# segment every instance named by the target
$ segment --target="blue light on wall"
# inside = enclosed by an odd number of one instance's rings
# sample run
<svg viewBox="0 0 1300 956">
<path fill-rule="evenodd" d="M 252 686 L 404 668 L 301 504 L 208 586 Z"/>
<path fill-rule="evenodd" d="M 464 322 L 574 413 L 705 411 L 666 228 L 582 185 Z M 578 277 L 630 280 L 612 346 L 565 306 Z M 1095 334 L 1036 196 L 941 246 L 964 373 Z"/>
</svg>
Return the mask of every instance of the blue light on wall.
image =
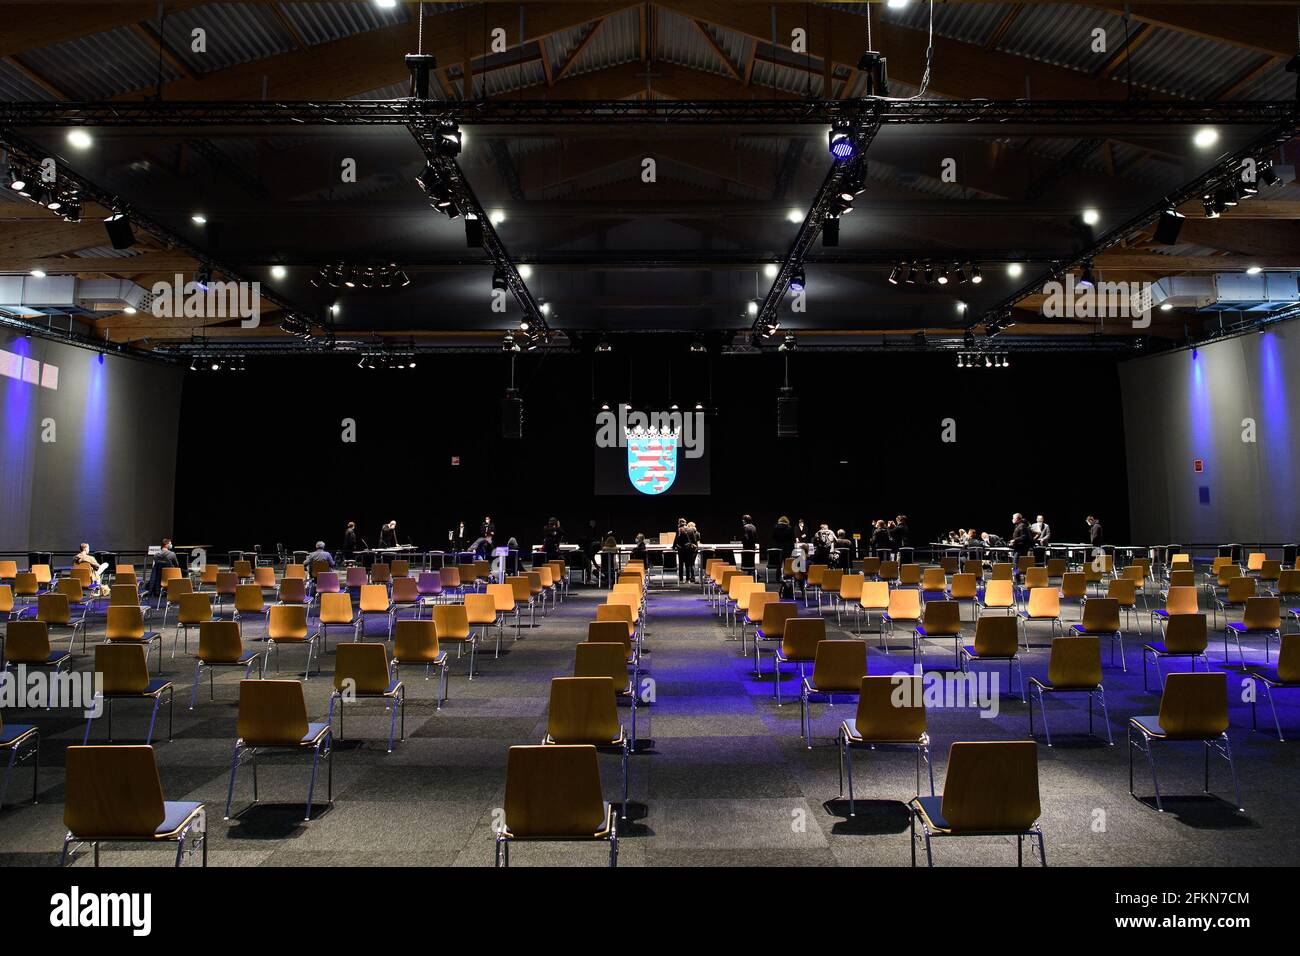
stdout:
<svg viewBox="0 0 1300 956">
<path fill-rule="evenodd" d="M 95 356 L 86 354 L 86 390 L 80 440 L 82 444 L 80 480 L 76 507 L 80 518 L 79 526 L 86 528 L 85 534 L 101 540 L 108 523 L 105 508 L 110 504 L 105 499 L 105 490 L 110 483 L 105 472 L 107 436 L 112 413 L 106 401 L 106 382 L 108 370 L 103 361 L 103 352 Z M 94 547 L 102 546 L 91 542 Z"/>
<path fill-rule="evenodd" d="M 1271 486 L 1275 492 L 1270 498 L 1271 520 L 1276 522 L 1279 529 L 1300 527 L 1300 506 L 1295 501 L 1292 465 L 1293 453 L 1293 440 L 1289 424 L 1289 397 L 1279 338 L 1275 332 L 1267 331 L 1259 337 L 1260 385 L 1260 403 L 1257 431 L 1262 483 Z"/>
</svg>

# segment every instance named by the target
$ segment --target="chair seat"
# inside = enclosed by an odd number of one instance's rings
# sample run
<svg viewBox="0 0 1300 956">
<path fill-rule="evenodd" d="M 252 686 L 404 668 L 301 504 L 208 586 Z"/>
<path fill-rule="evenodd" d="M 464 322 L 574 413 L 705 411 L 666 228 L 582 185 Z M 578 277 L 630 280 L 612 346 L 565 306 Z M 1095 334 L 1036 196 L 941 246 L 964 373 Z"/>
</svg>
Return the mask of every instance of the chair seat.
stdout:
<svg viewBox="0 0 1300 956">
<path fill-rule="evenodd" d="M 1020 617 L 1027 621 L 1041 620 L 1046 621 L 1059 620 L 1059 615 L 1044 615 L 1046 614 L 1033 615 L 1027 610 L 1023 610 L 1018 613 Z"/>
<path fill-rule="evenodd" d="M 1290 682 L 1282 680 L 1275 669 L 1260 669 L 1251 671 L 1252 676 L 1256 677 L 1263 681 L 1271 687 L 1288 688 L 1293 688 L 1300 687 L 1300 681 L 1292 681 Z"/>
<path fill-rule="evenodd" d="M 578 832 L 550 834 L 545 835 L 539 834 L 526 837 L 520 837 L 509 829 L 508 825 L 502 827 L 501 836 L 509 840 L 569 841 L 594 840 L 602 840 L 609 839 L 614 827 L 614 809 L 612 805 L 604 804 L 604 822 L 601 828 L 594 833 Z"/>
<path fill-rule="evenodd" d="M 421 658 L 405 659 L 393 658 L 391 663 L 401 666 L 425 664 L 444 665 L 448 656 L 446 651 L 441 650 L 435 659 L 430 660 Z"/>
<path fill-rule="evenodd" d="M 783 654 L 782 650 L 779 646 L 774 653 L 775 660 L 779 663 L 815 663 L 815 658 L 809 657 L 800 658 L 798 657 L 788 657 Z"/>
<path fill-rule="evenodd" d="M 300 742 L 301 745 L 314 745 L 321 736 L 330 730 L 330 724 L 322 722 L 309 722 L 308 726 L 308 730 Z"/>
<path fill-rule="evenodd" d="M 9 724 L 0 729 L 0 747 L 9 748 L 15 746 L 26 738 L 36 733 L 37 727 L 33 725 Z"/>
<path fill-rule="evenodd" d="M 973 661 L 990 660 L 995 660 L 1004 661 L 1011 660 L 1018 655 L 981 655 L 977 654 L 973 645 L 963 645 L 963 650 L 966 656 Z"/>
<path fill-rule="evenodd" d="M 846 694 L 844 693 L 856 695 L 860 692 L 860 684 L 855 681 L 852 685 L 825 687 L 819 687 L 813 680 L 812 675 L 805 678 L 804 683 L 809 693 Z"/>
<path fill-rule="evenodd" d="M 254 650 L 244 650 L 237 659 L 231 660 L 209 660 L 200 658 L 206 666 L 245 666 L 259 656 L 261 652 Z"/>
<path fill-rule="evenodd" d="M 1163 738 L 1168 737 L 1167 733 L 1161 727 L 1158 720 L 1158 715 L 1147 715 L 1145 716 L 1135 716 L 1130 718 L 1130 723 L 1139 727 L 1150 736 L 1154 737 Z"/>
<path fill-rule="evenodd" d="M 887 738 L 867 738 L 856 729 L 856 719 L 848 719 L 842 722 L 842 727 L 849 741 L 853 743 L 887 744 L 896 745 L 914 745 L 921 744 L 928 745 L 929 741 L 928 734 L 924 734 L 919 738 L 909 739 Z"/>
<path fill-rule="evenodd" d="M 1169 612 L 1164 609 L 1154 609 L 1151 613 L 1155 616 L 1165 619 L 1169 618 Z"/>
<path fill-rule="evenodd" d="M 1111 634 L 1118 633 L 1115 631 L 1092 631 L 1086 630 L 1082 624 L 1072 624 L 1069 629 L 1076 634 L 1084 635 L 1095 634 Z"/>
<path fill-rule="evenodd" d="M 916 805 L 920 812 L 932 829 L 947 831 L 951 831 L 951 827 L 942 814 L 942 795 L 933 795 L 931 796 L 917 796 L 912 802 Z"/>
<path fill-rule="evenodd" d="M 926 629 L 924 625 L 918 624 L 914 629 L 916 634 L 923 638 L 955 637 L 959 636 L 959 632 L 945 632 L 934 634 L 929 633 Z"/>
<path fill-rule="evenodd" d="M 379 692 L 369 692 L 355 691 L 354 693 L 357 698 L 383 698 L 395 696 L 397 689 L 402 686 L 403 681 L 394 679 L 390 681 L 384 690 Z"/>
<path fill-rule="evenodd" d="M 1275 633 L 1278 629 L 1271 627 L 1247 627 L 1244 623 L 1238 622 L 1230 622 L 1226 624 L 1226 628 L 1231 631 L 1238 634 L 1264 633 L 1269 634 Z"/>
<path fill-rule="evenodd" d="M 164 679 L 156 679 L 149 682 L 145 690 L 139 696 L 155 696 L 159 694 L 163 691 L 172 687 L 172 681 Z"/>
<path fill-rule="evenodd" d="M 271 605 L 264 603 L 260 608 L 254 609 L 242 609 L 237 612 L 241 615 L 248 614 L 267 614 Z"/>
<path fill-rule="evenodd" d="M 203 804 L 199 802 L 182 802 L 164 801 L 164 820 L 158 827 L 154 835 L 156 839 L 169 837 L 174 835 L 193 817 L 202 810 Z"/>
<path fill-rule="evenodd" d="M 47 658 L 41 661 L 23 661 L 10 658 L 7 663 L 14 664 L 24 664 L 28 666 L 57 666 L 70 660 L 72 655 L 65 651 L 51 651 Z"/>
</svg>

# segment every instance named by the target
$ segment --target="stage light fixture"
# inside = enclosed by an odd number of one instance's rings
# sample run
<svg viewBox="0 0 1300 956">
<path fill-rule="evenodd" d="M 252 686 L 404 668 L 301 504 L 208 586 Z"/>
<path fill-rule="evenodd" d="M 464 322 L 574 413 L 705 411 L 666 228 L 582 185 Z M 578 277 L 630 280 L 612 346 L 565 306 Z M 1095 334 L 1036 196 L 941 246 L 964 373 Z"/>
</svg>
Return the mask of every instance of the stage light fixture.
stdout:
<svg viewBox="0 0 1300 956">
<path fill-rule="evenodd" d="M 271 268 L 270 273 L 273 279 L 284 279 L 287 275 L 287 271 L 283 265 L 276 265 Z"/>
<path fill-rule="evenodd" d="M 453 123 L 445 123 L 439 125 L 436 135 L 436 150 L 439 155 L 453 158 L 459 155 L 462 147 L 462 135 L 460 129 Z"/>
<path fill-rule="evenodd" d="M 1261 273 L 1262 269 L 1257 265 L 1252 265 L 1245 270 L 1248 275 L 1257 275 Z"/>
<path fill-rule="evenodd" d="M 1272 187 L 1277 186 L 1280 182 L 1280 178 L 1271 164 L 1260 170 L 1259 177 L 1265 186 Z"/>
<path fill-rule="evenodd" d="M 530 279 L 533 273 L 532 267 L 526 264 L 518 266 L 517 271 L 520 277 L 525 280 Z"/>
<path fill-rule="evenodd" d="M 982 273 L 978 264 L 972 264 L 970 270 L 970 279 L 971 283 L 976 284 L 982 283 Z"/>
<path fill-rule="evenodd" d="M 612 346 L 604 336 L 602 335 L 595 348 L 595 352 L 603 354 L 609 353 L 613 351 Z"/>
<path fill-rule="evenodd" d="M 779 272 L 779 267 L 775 264 L 768 263 L 770 264 L 765 265 L 763 271 L 765 278 L 770 279 L 775 279 Z"/>
<path fill-rule="evenodd" d="M 896 262 L 892 267 L 888 277 L 888 282 L 893 285 L 898 285 L 900 280 L 901 268 L 901 264 Z"/>
<path fill-rule="evenodd" d="M 792 352 L 797 350 L 797 340 L 794 333 L 787 333 L 784 338 L 782 343 L 777 350 L 784 353 Z"/>
<path fill-rule="evenodd" d="M 104 225 L 111 244 L 114 249 L 124 249 L 128 248 L 137 242 L 129 220 L 124 213 L 117 212 L 105 219 Z"/>
<path fill-rule="evenodd" d="M 508 286 L 508 282 L 506 274 L 504 270 L 498 267 L 494 269 L 492 279 L 492 288 L 495 290 L 505 290 Z"/>
<path fill-rule="evenodd" d="M 1081 216 L 1084 223 L 1089 226 L 1096 225 L 1100 219 L 1100 213 L 1094 208 L 1088 208 L 1083 210 Z"/>
<path fill-rule="evenodd" d="M 689 345 L 689 352 L 697 354 L 702 354 L 707 353 L 707 347 L 705 343 L 702 339 L 696 339 Z"/>
<path fill-rule="evenodd" d="M 1008 277 L 1014 278 L 1019 278 L 1023 273 L 1023 267 L 1019 262 L 1008 263 L 1007 270 Z"/>
<path fill-rule="evenodd" d="M 551 310 L 551 306 L 549 302 L 544 301 L 540 303 L 539 308 L 540 312 L 545 316 L 550 314 Z"/>
<path fill-rule="evenodd" d="M 27 189 L 28 177 L 16 164 L 9 167 L 9 185 L 10 189 L 16 192 L 22 193 Z"/>
<path fill-rule="evenodd" d="M 924 267 L 924 283 L 928 286 L 933 285 L 935 280 L 935 274 L 933 266 L 931 263 L 927 262 Z"/>
<path fill-rule="evenodd" d="M 206 215 L 200 212 L 191 213 L 191 223 L 198 225 L 205 225 L 207 221 Z"/>
<path fill-rule="evenodd" d="M 751 316 L 756 316 L 759 310 L 759 306 L 758 302 L 754 300 L 750 300 L 746 305 L 747 313 Z"/>
<path fill-rule="evenodd" d="M 846 123 L 835 123 L 829 132 L 828 137 L 829 151 L 836 161 L 842 162 L 852 158 L 858 150 L 853 137 L 851 126 Z"/>
<path fill-rule="evenodd" d="M 65 203 L 63 207 L 60 211 L 61 216 L 66 222 L 73 223 L 77 223 L 82 220 L 83 208 L 80 201 L 73 200 Z"/>
<path fill-rule="evenodd" d="M 201 262 L 196 269 L 194 275 L 194 284 L 200 290 L 207 292 L 208 286 L 212 279 L 212 270 L 210 264 L 205 262 Z"/>
<path fill-rule="evenodd" d="M 912 285 L 916 284 L 918 276 L 917 263 L 913 261 L 909 263 L 905 281 L 905 284 Z"/>
<path fill-rule="evenodd" d="M 802 223 L 805 217 L 805 215 L 803 211 L 797 208 L 791 208 L 787 213 L 787 221 L 793 223 Z"/>
<path fill-rule="evenodd" d="M 490 223 L 494 225 L 499 225 L 506 220 L 506 215 L 504 210 L 496 209 L 490 212 L 488 216 Z"/>
<path fill-rule="evenodd" d="M 946 266 L 940 266 L 937 276 L 937 282 L 941 285 L 947 285 L 949 282 L 949 276 Z"/>
<path fill-rule="evenodd" d="M 806 278 L 804 270 L 802 266 L 797 266 L 792 272 L 790 280 L 790 288 L 793 292 L 798 293 L 805 291 L 806 285 Z"/>
<path fill-rule="evenodd" d="M 1163 312 L 1171 311 L 1174 307 L 1172 303 L 1166 302 L 1159 306 L 1160 311 L 1165 311 Z"/>
<path fill-rule="evenodd" d="M 1196 146 L 1203 149 L 1213 146 L 1218 141 L 1218 131 L 1211 127 L 1203 127 L 1194 134 L 1193 141 Z"/>
<path fill-rule="evenodd" d="M 1185 216 L 1172 207 L 1161 213 L 1156 225 L 1153 236 L 1156 243 L 1163 245 L 1172 245 L 1176 244 Z"/>
<path fill-rule="evenodd" d="M 67 140 L 70 145 L 78 149 L 87 149 L 92 145 L 93 141 L 90 135 L 83 129 L 77 129 L 70 130 L 67 136 Z"/>
</svg>

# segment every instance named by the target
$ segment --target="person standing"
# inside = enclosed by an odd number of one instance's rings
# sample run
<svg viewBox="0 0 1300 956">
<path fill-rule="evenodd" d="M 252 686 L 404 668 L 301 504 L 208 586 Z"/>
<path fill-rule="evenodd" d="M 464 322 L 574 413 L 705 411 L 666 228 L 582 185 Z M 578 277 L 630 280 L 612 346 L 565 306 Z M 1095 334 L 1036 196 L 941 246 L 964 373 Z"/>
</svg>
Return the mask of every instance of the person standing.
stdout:
<svg viewBox="0 0 1300 956">
<path fill-rule="evenodd" d="M 741 541 L 742 547 L 746 550 L 755 550 L 758 546 L 758 542 L 757 529 L 753 522 L 753 517 L 747 514 L 742 516 Z"/>
<path fill-rule="evenodd" d="M 1013 527 L 1010 535 L 1009 544 L 1012 554 L 1018 557 L 1029 554 L 1032 544 L 1032 540 L 1029 529 L 1022 514 L 1017 513 L 1012 516 Z"/>
<path fill-rule="evenodd" d="M 795 539 L 794 531 L 787 516 L 781 516 L 774 527 L 772 533 L 772 546 L 780 551 L 782 561 L 790 557 L 793 552 Z"/>
<path fill-rule="evenodd" d="M 800 518 L 797 521 L 794 533 L 794 541 L 798 544 L 807 544 L 810 540 L 810 534 L 804 519 Z"/>
<path fill-rule="evenodd" d="M 813 562 L 818 564 L 831 565 L 834 553 L 835 541 L 835 534 L 830 529 L 828 523 L 821 523 L 813 539 Z"/>
<path fill-rule="evenodd" d="M 485 516 L 480 526 L 479 533 L 479 537 L 489 537 L 495 535 L 496 529 L 491 516 Z"/>
<path fill-rule="evenodd" d="M 382 526 L 380 531 L 379 544 L 379 548 L 396 548 L 398 545 L 398 541 L 396 529 L 397 523 L 395 520 L 391 520 Z"/>
<path fill-rule="evenodd" d="M 547 561 L 559 559 L 560 547 L 564 539 L 564 533 L 558 518 L 552 517 L 547 521 L 544 529 L 542 546 Z"/>
<path fill-rule="evenodd" d="M 1045 548 L 1050 545 L 1051 535 L 1050 527 L 1042 514 L 1036 516 L 1036 521 L 1030 525 L 1030 529 L 1034 536 L 1035 543 L 1037 546 Z"/>
<path fill-rule="evenodd" d="M 357 543 L 356 526 L 354 521 L 348 521 L 343 538 L 343 542 L 342 553 L 345 560 L 351 560 L 354 556 L 357 549 Z"/>
<path fill-rule="evenodd" d="M 701 538 L 698 529 L 693 521 L 689 521 L 685 527 L 686 541 L 686 552 L 685 561 L 688 583 L 695 583 L 696 577 L 695 564 Z"/>
<path fill-rule="evenodd" d="M 677 557 L 678 586 L 690 579 L 687 570 L 687 564 L 690 540 L 687 531 L 687 520 L 679 517 L 673 543 L 673 549 Z"/>
<path fill-rule="evenodd" d="M 1101 547 L 1104 543 L 1102 526 L 1100 521 L 1094 516 L 1088 515 L 1086 521 L 1089 531 L 1089 544 L 1092 546 L 1093 557 L 1101 553 Z"/>
</svg>

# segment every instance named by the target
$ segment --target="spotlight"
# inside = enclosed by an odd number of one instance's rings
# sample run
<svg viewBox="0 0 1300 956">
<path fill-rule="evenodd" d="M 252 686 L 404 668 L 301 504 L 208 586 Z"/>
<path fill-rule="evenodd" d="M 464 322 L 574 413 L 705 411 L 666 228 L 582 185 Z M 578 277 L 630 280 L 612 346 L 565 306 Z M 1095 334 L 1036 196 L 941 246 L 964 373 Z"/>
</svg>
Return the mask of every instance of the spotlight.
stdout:
<svg viewBox="0 0 1300 956">
<path fill-rule="evenodd" d="M 1023 266 L 1019 263 L 1014 262 L 1007 265 L 1007 275 L 1012 278 L 1019 278 L 1023 272 Z"/>
<path fill-rule="evenodd" d="M 492 280 L 492 288 L 495 290 L 502 290 L 506 289 L 508 285 L 507 278 L 505 271 L 500 268 L 496 268 L 493 273 Z"/>
<path fill-rule="evenodd" d="M 81 221 L 83 208 L 81 202 L 77 201 L 68 201 L 60 211 L 64 220 L 70 223 L 77 223 Z"/>
<path fill-rule="evenodd" d="M 456 157 L 460 153 L 462 145 L 462 133 L 453 122 L 439 125 L 436 135 L 436 150 L 439 156 Z"/>
<path fill-rule="evenodd" d="M 11 165 L 9 169 L 10 187 L 15 192 L 23 193 L 27 188 L 28 178 L 18 166 Z"/>
<path fill-rule="evenodd" d="M 602 336 L 595 348 L 596 353 L 606 354 L 613 351 L 610 343 Z"/>
<path fill-rule="evenodd" d="M 982 274 L 979 266 L 977 264 L 972 266 L 970 280 L 974 284 L 978 284 L 982 283 Z"/>
<path fill-rule="evenodd" d="M 1093 208 L 1088 208 L 1082 211 L 1082 219 L 1085 224 L 1090 226 L 1095 225 L 1099 222 L 1100 216 L 1098 211 Z"/>
<path fill-rule="evenodd" d="M 1214 145 L 1218 139 L 1218 131 L 1211 127 L 1204 127 L 1197 131 L 1193 138 L 1194 144 L 1199 148 L 1208 148 Z"/>
<path fill-rule="evenodd" d="M 770 279 L 775 279 L 779 272 L 779 268 L 776 264 L 770 264 L 765 265 L 763 270 L 765 278 Z"/>
<path fill-rule="evenodd" d="M 37 278 L 42 278 L 46 277 L 46 273 L 42 270 L 38 269 L 33 269 L 29 272 L 31 276 Z"/>
<path fill-rule="evenodd" d="M 1248 275 L 1258 275 L 1262 271 L 1261 267 L 1256 265 L 1252 265 L 1245 270 Z"/>
<path fill-rule="evenodd" d="M 544 301 L 540 303 L 539 308 L 543 315 L 549 315 L 551 311 L 551 305 L 547 302 Z"/>
<path fill-rule="evenodd" d="M 119 212 L 108 217 L 104 222 L 105 228 L 111 244 L 114 249 L 125 249 L 135 244 L 136 240 L 128 218 L 124 214 Z"/>
<path fill-rule="evenodd" d="M 778 351 L 783 352 L 792 352 L 797 350 L 797 341 L 794 333 L 787 333 L 784 337 L 782 344 L 779 346 Z"/>
<path fill-rule="evenodd" d="M 856 148 L 851 129 L 848 124 L 838 123 L 831 128 L 829 135 L 829 150 L 835 160 L 842 162 L 852 158 L 856 152 Z"/>
<path fill-rule="evenodd" d="M 924 268 L 924 281 L 926 285 L 934 285 L 935 277 L 934 269 L 931 263 L 927 262 Z"/>
<path fill-rule="evenodd" d="M 1185 217 L 1175 209 L 1171 207 L 1161 214 L 1154 231 L 1153 237 L 1156 243 L 1163 245 L 1172 245 L 1176 244 Z"/>
<path fill-rule="evenodd" d="M 200 212 L 196 212 L 191 215 L 191 222 L 197 225 L 205 225 L 207 221 L 206 216 Z"/>
<path fill-rule="evenodd" d="M 805 217 L 802 210 L 795 208 L 791 208 L 787 214 L 787 221 L 794 223 L 802 223 Z"/>
<path fill-rule="evenodd" d="M 941 285 L 947 285 L 949 282 L 949 275 L 946 267 L 941 266 L 938 273 L 937 282 Z"/>
<path fill-rule="evenodd" d="M 991 368 L 993 365 L 992 359 L 988 356 L 985 356 L 984 363 L 986 368 Z"/>
<path fill-rule="evenodd" d="M 132 306 L 128 305 L 123 308 L 123 312 L 129 315 L 133 315 L 137 313 L 137 309 Z"/>
<path fill-rule="evenodd" d="M 1075 285 L 1081 289 L 1090 289 L 1095 287 L 1095 283 L 1091 261 L 1084 264 L 1081 276 Z"/>
<path fill-rule="evenodd" d="M 73 129 L 67 135 L 67 140 L 69 144 L 78 149 L 88 149 L 92 144 L 92 138 L 84 129 Z"/>
<path fill-rule="evenodd" d="M 888 278 L 888 282 L 893 285 L 898 285 L 900 280 L 901 267 L 901 263 L 895 263 L 891 269 Z"/>
<path fill-rule="evenodd" d="M 959 354 L 957 358 L 957 368 L 964 368 L 964 356 Z"/>
<path fill-rule="evenodd" d="M 790 289 L 796 293 L 800 293 L 804 291 L 806 286 L 806 279 L 803 267 L 799 266 L 793 270 L 790 280 Z"/>
<path fill-rule="evenodd" d="M 197 288 L 205 292 L 208 290 L 208 286 L 212 278 L 212 270 L 210 264 L 201 262 L 194 272 L 194 283 Z"/>
<path fill-rule="evenodd" d="M 284 266 L 276 265 L 270 269 L 271 276 L 276 279 L 283 279 L 287 276 L 287 271 Z"/>
<path fill-rule="evenodd" d="M 426 163 L 426 167 L 420 174 L 415 177 L 415 181 L 420 188 L 427 194 L 432 195 L 434 188 L 442 183 L 442 178 L 440 172 L 431 164 Z"/>
<path fill-rule="evenodd" d="M 498 209 L 490 211 L 488 218 L 493 225 L 498 225 L 505 221 L 506 217 L 504 210 Z"/>
<path fill-rule="evenodd" d="M 518 266 L 517 271 L 521 278 L 526 280 L 532 277 L 533 271 L 530 265 L 525 264 Z"/>
<path fill-rule="evenodd" d="M 906 276 L 905 283 L 909 285 L 914 285 L 917 280 L 917 266 L 915 261 L 913 261 L 909 264 Z"/>
<path fill-rule="evenodd" d="M 189 371 L 197 371 L 196 359 L 192 357 L 189 366 Z"/>
<path fill-rule="evenodd" d="M 750 316 L 754 316 L 758 314 L 759 309 L 759 305 L 755 300 L 750 300 L 747 304 L 747 311 Z"/>
<path fill-rule="evenodd" d="M 1265 186 L 1274 187 L 1280 183 L 1280 178 L 1271 164 L 1260 171 L 1259 176 Z"/>
</svg>

